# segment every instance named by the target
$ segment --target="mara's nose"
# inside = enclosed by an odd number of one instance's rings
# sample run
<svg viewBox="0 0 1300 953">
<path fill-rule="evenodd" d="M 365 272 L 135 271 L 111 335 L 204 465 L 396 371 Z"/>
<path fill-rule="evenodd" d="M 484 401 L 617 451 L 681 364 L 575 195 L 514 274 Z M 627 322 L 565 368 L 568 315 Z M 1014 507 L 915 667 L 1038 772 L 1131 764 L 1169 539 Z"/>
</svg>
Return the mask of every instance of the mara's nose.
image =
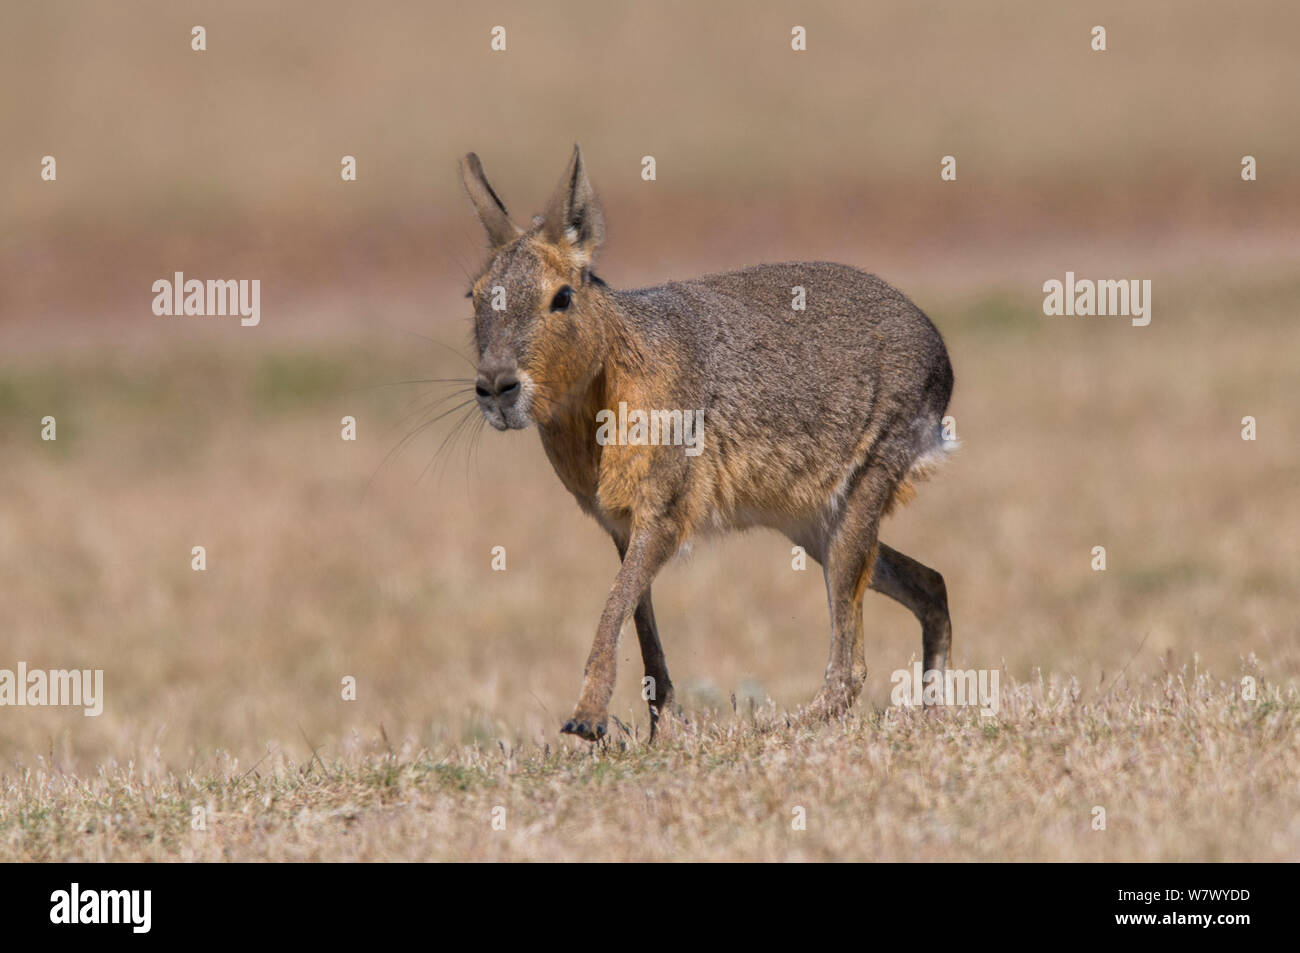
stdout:
<svg viewBox="0 0 1300 953">
<path fill-rule="evenodd" d="M 503 409 L 515 404 L 520 392 L 520 382 L 516 372 L 512 370 L 488 371 L 479 372 L 476 382 L 476 394 L 482 400 L 493 400 Z"/>
</svg>

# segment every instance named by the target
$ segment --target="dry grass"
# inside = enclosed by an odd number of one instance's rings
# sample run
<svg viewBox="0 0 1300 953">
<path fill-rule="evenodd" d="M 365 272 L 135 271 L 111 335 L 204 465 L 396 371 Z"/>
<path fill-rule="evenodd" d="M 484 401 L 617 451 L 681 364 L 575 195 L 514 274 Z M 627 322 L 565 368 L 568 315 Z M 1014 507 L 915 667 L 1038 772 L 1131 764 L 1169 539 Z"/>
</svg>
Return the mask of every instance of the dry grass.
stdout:
<svg viewBox="0 0 1300 953">
<path fill-rule="evenodd" d="M 10 442 L 0 482 L 0 574 L 5 580 L 5 665 L 104 668 L 108 703 L 102 717 L 30 707 L 0 712 L 0 857 L 360 857 L 1298 858 L 1295 683 L 1300 667 L 1293 588 L 1300 560 L 1294 369 L 1300 334 L 1291 317 L 1300 293 L 1289 275 L 1160 276 L 1151 327 L 1104 319 L 1044 319 L 1035 298 L 1007 292 L 918 297 L 946 331 L 959 375 L 953 409 L 966 450 L 885 529 L 884 539 L 946 573 L 955 620 L 955 664 L 1005 670 L 1003 710 L 993 725 L 964 714 L 931 721 L 888 709 L 889 674 L 918 655 L 919 628 L 903 610 L 874 595 L 867 604 L 871 674 L 857 718 L 817 730 L 785 728 L 784 715 L 812 697 L 825 662 L 827 622 L 819 573 L 791 571 L 789 543 L 761 533 L 710 543 L 666 570 L 654 591 L 669 662 L 692 729 L 660 750 L 633 743 L 596 756 L 559 735 L 616 560 L 613 548 L 557 485 L 532 433 L 487 436 L 471 455 L 463 441 L 420 479 L 455 416 L 418 438 L 364 490 L 386 452 L 418 417 L 393 428 L 418 385 L 359 389 L 378 382 L 461 373 L 449 352 L 387 329 L 319 335 L 308 345 L 269 337 L 256 348 L 196 324 L 168 326 L 177 337 L 89 353 L 66 347 L 28 355 L 0 378 L 0 411 Z M 626 638 L 613 712 L 644 738 L 635 638 Z M 1269 686 L 1253 706 L 1233 697 L 1243 670 Z M 192 805 L 216 812 L 207 834 L 188 833 Z M 397 302 L 393 321 L 419 327 L 419 302 Z M 795 837 L 787 819 L 795 803 L 809 808 L 809 830 Z M 56 444 L 36 439 L 43 413 L 60 419 Z M 1107 833 L 1093 834 L 1088 811 L 1099 803 L 1111 816 Z M 342 414 L 359 417 L 361 440 L 338 439 Z M 1244 413 L 1260 420 L 1258 442 L 1238 438 Z M 495 804 L 509 808 L 507 833 L 486 826 Z M 1109 570 L 1092 572 L 1090 548 L 1107 546 Z M 208 547 L 207 572 L 189 569 L 194 544 Z M 358 678 L 358 701 L 340 700 L 342 676 Z M 507 572 L 489 568 L 494 545 L 507 547 Z M 461 327 L 444 326 L 434 336 L 455 343 Z"/>
<path fill-rule="evenodd" d="M 123 766 L 112 762 L 90 777 L 71 777 L 42 764 L 6 778 L 0 826 L 0 857 L 23 860 L 720 860 L 1008 860 L 1088 861 L 1295 860 L 1300 836 L 1300 698 L 1268 687 L 1255 702 L 1243 702 L 1237 686 L 1190 673 L 1171 674 L 1137 688 L 1085 689 L 1059 678 L 1004 688 L 1002 715 L 991 722 L 972 712 L 929 714 L 895 708 L 802 729 L 770 708 L 700 717 L 652 747 L 626 734 L 602 750 L 557 746 L 472 745 L 435 753 L 408 747 L 393 753 L 356 741 L 336 760 L 293 760 L 274 745 L 253 765 L 216 755 L 181 772 L 153 758 Z M 1105 808 L 1104 829 L 1095 829 L 1096 807 Z M 196 808 L 205 829 L 192 829 Z"/>
</svg>

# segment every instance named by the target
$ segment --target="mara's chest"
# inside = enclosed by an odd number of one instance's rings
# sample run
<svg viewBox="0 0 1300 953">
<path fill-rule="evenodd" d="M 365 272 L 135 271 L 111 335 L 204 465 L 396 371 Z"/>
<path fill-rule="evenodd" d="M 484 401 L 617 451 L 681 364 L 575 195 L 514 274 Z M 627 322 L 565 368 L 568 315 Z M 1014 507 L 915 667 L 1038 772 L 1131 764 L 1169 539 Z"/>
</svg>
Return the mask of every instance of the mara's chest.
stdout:
<svg viewBox="0 0 1300 953">
<path fill-rule="evenodd" d="M 539 427 L 543 447 L 556 474 L 566 489 L 575 496 L 585 509 L 591 510 L 595 508 L 598 489 L 601 447 L 595 442 L 594 431 L 587 433 L 575 426 Z"/>
<path fill-rule="evenodd" d="M 647 487 L 655 482 L 653 448 L 610 444 L 600 440 L 594 426 L 584 433 L 571 429 L 541 428 L 542 443 L 551 464 L 561 482 L 587 512 L 609 525 L 621 524 L 635 508 L 638 499 L 645 496 Z"/>
</svg>

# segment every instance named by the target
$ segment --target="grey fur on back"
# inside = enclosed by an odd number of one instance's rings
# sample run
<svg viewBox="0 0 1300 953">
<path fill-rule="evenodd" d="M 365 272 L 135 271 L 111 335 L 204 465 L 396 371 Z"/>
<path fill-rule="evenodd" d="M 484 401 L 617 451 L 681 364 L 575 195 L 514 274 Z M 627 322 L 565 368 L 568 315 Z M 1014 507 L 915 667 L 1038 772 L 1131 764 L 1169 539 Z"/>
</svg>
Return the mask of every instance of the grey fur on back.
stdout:
<svg viewBox="0 0 1300 953">
<path fill-rule="evenodd" d="M 706 412 L 708 454 L 732 455 L 743 449 L 761 454 L 767 464 L 757 490 L 778 514 L 794 515 L 802 506 L 789 493 L 791 472 L 813 475 L 829 499 L 839 494 L 869 453 L 902 481 L 917 461 L 929 461 L 942 449 L 940 422 L 952 393 L 953 373 L 941 335 L 926 315 L 902 293 L 874 275 L 846 265 L 826 262 L 768 264 L 641 289 L 611 292 L 611 297 L 651 346 L 679 352 L 677 366 L 686 369 L 666 398 Z M 805 310 L 792 309 L 793 288 L 805 289 Z"/>
</svg>

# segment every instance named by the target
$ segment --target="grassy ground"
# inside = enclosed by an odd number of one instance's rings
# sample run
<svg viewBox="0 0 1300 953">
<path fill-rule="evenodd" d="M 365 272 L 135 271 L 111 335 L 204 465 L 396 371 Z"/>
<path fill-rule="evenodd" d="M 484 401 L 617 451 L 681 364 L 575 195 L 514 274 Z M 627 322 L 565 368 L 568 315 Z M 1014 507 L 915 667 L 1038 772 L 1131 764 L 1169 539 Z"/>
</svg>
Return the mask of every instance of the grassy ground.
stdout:
<svg viewBox="0 0 1300 953">
<path fill-rule="evenodd" d="M 952 409 L 966 449 L 885 531 L 883 539 L 945 572 L 954 611 L 954 664 L 1003 672 L 1003 710 L 990 722 L 960 712 L 931 720 L 889 707 L 890 673 L 916 659 L 920 630 L 900 607 L 868 595 L 868 683 L 856 715 L 844 724 L 786 727 L 786 716 L 813 696 L 826 658 L 827 626 L 820 573 L 794 571 L 785 540 L 762 532 L 706 544 L 664 572 L 654 592 L 666 649 L 688 724 L 662 747 L 646 748 L 635 638 L 626 638 L 613 710 L 633 734 L 598 754 L 556 732 L 579 690 L 581 665 L 617 561 L 613 548 L 559 488 L 531 432 L 460 439 L 435 460 L 458 415 L 418 435 L 381 468 L 385 456 L 444 392 L 433 385 L 370 385 L 463 373 L 458 356 L 390 327 L 342 323 L 307 346 L 182 324 L 171 338 L 106 349 L 58 347 L 11 362 L 0 379 L 0 418 L 9 437 L 0 482 L 6 666 L 104 668 L 105 714 L 11 707 L 0 712 L 0 858 L 623 858 L 1299 858 L 1295 684 L 1300 662 L 1292 585 L 1300 565 L 1300 474 L 1293 449 L 1298 288 L 1287 274 L 1164 275 L 1150 328 L 1110 319 L 1044 319 L 1038 298 L 1010 291 L 916 294 L 947 334 L 959 378 Z M 392 325 L 430 329 L 413 300 L 395 309 Z M 444 323 L 431 336 L 458 346 L 463 326 Z M 358 417 L 359 441 L 339 439 L 342 415 Z M 57 417 L 58 441 L 39 441 L 39 419 Z M 1239 439 L 1244 414 L 1258 418 L 1260 440 Z M 194 806 L 212 811 L 205 833 L 189 830 Z M 1239 698 L 1243 674 L 1260 680 L 1255 703 Z M 1107 571 L 1092 571 L 1092 546 L 1107 546 Z M 192 546 L 207 547 L 207 571 L 191 570 Z M 1091 831 L 1092 807 L 1107 808 L 1107 831 Z M 808 830 L 791 831 L 792 809 L 808 808 Z M 357 701 L 340 698 L 343 677 L 357 678 Z M 508 810 L 504 833 L 489 826 L 494 806 Z M 506 547 L 507 571 L 491 570 L 496 545 Z"/>
<path fill-rule="evenodd" d="M 44 766 L 7 778 L 0 846 L 6 859 L 155 860 L 954 860 L 1149 861 L 1294 860 L 1300 836 L 1300 699 L 1268 690 L 1253 702 L 1243 702 L 1234 686 L 1182 671 L 1135 686 L 1087 688 L 1060 679 L 1008 686 L 997 720 L 968 713 L 929 715 L 913 710 L 872 711 L 828 725 L 802 726 L 769 707 L 696 717 L 653 746 L 625 732 L 600 751 L 565 745 L 482 744 L 445 750 L 379 750 L 376 743 L 356 743 L 340 758 L 293 760 L 274 745 L 253 765 L 215 754 L 181 771 L 151 758 L 142 763 L 106 766 L 93 776 L 72 777 Z"/>
</svg>

